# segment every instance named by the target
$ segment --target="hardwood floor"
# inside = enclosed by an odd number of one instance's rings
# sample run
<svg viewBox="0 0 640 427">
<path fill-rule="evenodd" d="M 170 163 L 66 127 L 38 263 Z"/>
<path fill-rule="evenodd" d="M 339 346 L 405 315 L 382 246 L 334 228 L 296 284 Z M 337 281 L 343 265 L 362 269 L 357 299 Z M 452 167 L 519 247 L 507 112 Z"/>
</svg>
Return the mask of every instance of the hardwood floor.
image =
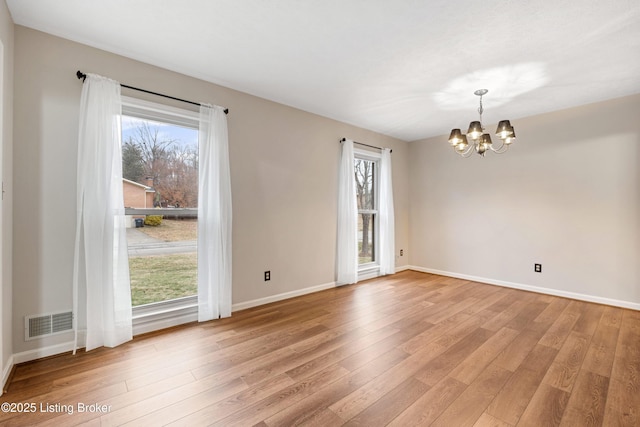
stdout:
<svg viewBox="0 0 640 427">
<path fill-rule="evenodd" d="M 238 312 L 231 318 L 200 324 L 193 324 L 139 337 L 117 348 L 55 357 L 17 366 L 7 392 L 0 399 L 14 409 L 35 409 L 33 413 L 0 412 L 0 425 L 68 425 L 283 426 L 302 425 L 329 426 L 544 426 L 640 426 L 640 312 L 543 295 L 406 270 L 398 274 Z"/>
</svg>

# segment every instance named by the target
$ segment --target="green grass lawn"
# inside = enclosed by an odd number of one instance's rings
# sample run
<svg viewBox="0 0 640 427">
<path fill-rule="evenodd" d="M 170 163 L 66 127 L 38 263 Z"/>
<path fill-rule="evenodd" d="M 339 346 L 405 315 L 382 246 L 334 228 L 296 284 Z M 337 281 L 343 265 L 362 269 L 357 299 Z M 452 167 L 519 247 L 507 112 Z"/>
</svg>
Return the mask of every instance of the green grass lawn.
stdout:
<svg viewBox="0 0 640 427">
<path fill-rule="evenodd" d="M 159 226 L 147 226 L 137 229 L 140 231 L 156 239 L 164 241 L 174 241 L 197 240 L 197 219 L 191 219 L 177 220 L 164 218 Z"/>
<path fill-rule="evenodd" d="M 197 294 L 197 254 L 195 253 L 164 255 L 132 257 L 129 259 L 131 284 L 132 305 L 135 306 L 178 298 Z"/>
</svg>

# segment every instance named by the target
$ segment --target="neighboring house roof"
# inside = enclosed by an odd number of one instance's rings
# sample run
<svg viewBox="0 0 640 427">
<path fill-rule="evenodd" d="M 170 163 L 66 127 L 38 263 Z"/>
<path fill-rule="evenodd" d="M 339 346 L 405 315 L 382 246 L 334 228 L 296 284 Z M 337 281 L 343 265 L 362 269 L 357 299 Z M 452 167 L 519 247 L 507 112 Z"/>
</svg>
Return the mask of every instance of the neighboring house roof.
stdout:
<svg viewBox="0 0 640 427">
<path fill-rule="evenodd" d="M 124 183 L 125 182 L 143 188 L 148 192 L 155 193 L 155 189 L 146 185 L 138 183 L 134 181 L 129 180 L 124 178 L 122 178 Z"/>
</svg>

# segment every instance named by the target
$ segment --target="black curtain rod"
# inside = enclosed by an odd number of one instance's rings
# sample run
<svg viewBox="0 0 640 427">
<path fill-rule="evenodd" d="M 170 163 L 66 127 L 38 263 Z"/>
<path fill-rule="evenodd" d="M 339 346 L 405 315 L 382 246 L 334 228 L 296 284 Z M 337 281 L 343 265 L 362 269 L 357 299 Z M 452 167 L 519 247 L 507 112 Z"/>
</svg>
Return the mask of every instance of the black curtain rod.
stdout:
<svg viewBox="0 0 640 427">
<path fill-rule="evenodd" d="M 367 144 L 362 143 L 355 141 L 352 142 L 359 145 L 365 146 L 376 149 L 382 150 L 385 148 L 382 148 L 374 146 Z M 343 138 L 338 142 L 340 143 L 344 142 L 346 139 L 347 138 Z M 393 150 L 390 150 L 390 154 L 392 151 Z"/>
<path fill-rule="evenodd" d="M 121 87 L 130 89 L 150 94 L 186 103 L 199 106 L 202 104 L 197 102 L 187 100 L 155 92 L 135 87 L 127 85 L 120 83 Z M 76 74 L 77 78 L 82 79 L 84 83 L 86 78 L 86 74 L 78 70 Z M 229 110 L 225 108 L 224 113 L 228 114 Z"/>
</svg>

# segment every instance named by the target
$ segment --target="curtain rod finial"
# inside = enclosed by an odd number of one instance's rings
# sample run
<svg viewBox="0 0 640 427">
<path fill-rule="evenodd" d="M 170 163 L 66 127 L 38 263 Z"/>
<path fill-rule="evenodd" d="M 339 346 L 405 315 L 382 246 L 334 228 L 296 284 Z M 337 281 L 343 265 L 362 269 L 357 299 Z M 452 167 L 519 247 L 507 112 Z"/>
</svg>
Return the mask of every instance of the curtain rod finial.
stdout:
<svg viewBox="0 0 640 427">
<path fill-rule="evenodd" d="M 76 75 L 78 79 L 82 79 L 83 81 L 84 82 L 86 78 L 86 74 L 82 73 L 79 69 L 76 74 Z"/>
</svg>

